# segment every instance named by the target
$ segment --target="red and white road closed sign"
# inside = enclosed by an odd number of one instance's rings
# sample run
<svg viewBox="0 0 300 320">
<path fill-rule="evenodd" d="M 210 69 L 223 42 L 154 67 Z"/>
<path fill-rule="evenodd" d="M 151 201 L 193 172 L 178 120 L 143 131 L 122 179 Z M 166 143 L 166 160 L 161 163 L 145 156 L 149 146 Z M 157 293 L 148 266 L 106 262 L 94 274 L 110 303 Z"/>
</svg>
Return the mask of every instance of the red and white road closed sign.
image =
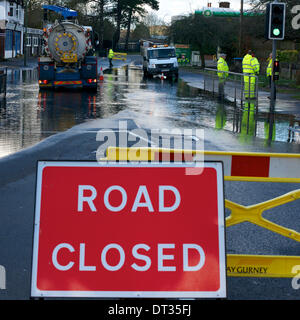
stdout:
<svg viewBox="0 0 300 320">
<path fill-rule="evenodd" d="M 121 163 L 117 164 L 86 162 L 40 162 L 38 163 L 31 295 L 35 297 L 43 296 L 72 297 L 220 297 L 226 297 L 226 277 L 225 262 L 223 173 L 222 163 L 215 162 L 180 164 Z"/>
</svg>

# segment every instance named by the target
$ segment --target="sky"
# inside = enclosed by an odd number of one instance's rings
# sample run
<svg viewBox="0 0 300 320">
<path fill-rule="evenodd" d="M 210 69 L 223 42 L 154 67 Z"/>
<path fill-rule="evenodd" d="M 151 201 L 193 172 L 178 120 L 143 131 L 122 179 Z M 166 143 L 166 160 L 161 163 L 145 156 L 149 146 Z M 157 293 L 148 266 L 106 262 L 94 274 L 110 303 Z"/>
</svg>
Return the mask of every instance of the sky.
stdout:
<svg viewBox="0 0 300 320">
<path fill-rule="evenodd" d="M 212 3 L 212 7 L 219 7 L 219 0 L 159 0 L 160 6 L 159 11 L 154 11 L 158 16 L 166 22 L 171 22 L 171 16 L 192 13 L 196 10 L 202 8 L 203 6 L 207 6 L 208 2 Z M 221 0 L 230 2 L 230 8 L 237 10 L 240 10 L 240 6 L 241 0 Z M 244 0 L 244 7 L 246 10 L 249 6 L 246 5 L 247 0 Z"/>
</svg>

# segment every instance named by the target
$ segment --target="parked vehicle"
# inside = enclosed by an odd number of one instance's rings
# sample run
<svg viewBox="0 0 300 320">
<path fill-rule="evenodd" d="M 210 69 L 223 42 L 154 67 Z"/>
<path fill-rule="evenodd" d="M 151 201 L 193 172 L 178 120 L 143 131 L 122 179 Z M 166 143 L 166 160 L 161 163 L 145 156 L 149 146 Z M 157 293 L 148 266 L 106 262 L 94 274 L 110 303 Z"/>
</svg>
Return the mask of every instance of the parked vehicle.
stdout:
<svg viewBox="0 0 300 320">
<path fill-rule="evenodd" d="M 79 25 L 76 19 L 77 12 L 64 7 L 49 5 L 44 5 L 44 33 L 43 37 L 44 41 L 44 49 L 43 55 L 39 57 L 39 88 L 56 88 L 60 87 L 83 88 L 97 90 L 97 59 L 94 53 L 92 42 L 92 28 Z M 48 10 L 58 12 L 62 17 L 61 21 L 56 20 L 54 24 L 46 23 Z"/>
</svg>

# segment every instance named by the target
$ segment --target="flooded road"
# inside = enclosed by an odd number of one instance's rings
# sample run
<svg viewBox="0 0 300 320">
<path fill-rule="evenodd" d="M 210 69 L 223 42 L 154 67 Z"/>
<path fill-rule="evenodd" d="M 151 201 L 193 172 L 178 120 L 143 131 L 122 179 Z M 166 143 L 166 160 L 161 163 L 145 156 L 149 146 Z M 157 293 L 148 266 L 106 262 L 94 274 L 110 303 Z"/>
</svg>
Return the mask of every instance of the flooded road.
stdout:
<svg viewBox="0 0 300 320">
<path fill-rule="evenodd" d="M 77 124 L 97 118 L 107 118 L 123 110 L 129 110 L 135 112 L 140 118 L 149 119 L 149 123 L 158 127 L 172 128 L 176 127 L 203 128 L 209 128 L 217 130 L 225 130 L 236 135 L 241 143 L 245 144 L 253 142 L 254 137 L 268 140 L 270 127 L 269 123 L 271 118 L 269 112 L 261 112 L 256 107 L 255 103 L 247 103 L 242 107 L 229 103 L 220 103 L 213 97 L 196 88 L 187 85 L 184 81 L 172 82 L 158 79 L 148 80 L 143 79 L 142 70 L 135 66 L 131 66 L 106 71 L 104 82 L 100 83 L 97 93 L 81 91 L 39 91 L 37 77 L 37 70 L 8 69 L 7 80 L 7 92 L 6 99 L 0 101 L 0 158 L 35 144 L 49 136 L 66 130 Z M 300 140 L 299 133 L 292 132 L 289 128 L 300 124 L 300 120 L 296 115 L 282 113 L 274 116 L 273 141 L 278 141 L 299 144 Z M 154 118 L 156 123 L 151 122 Z"/>
</svg>

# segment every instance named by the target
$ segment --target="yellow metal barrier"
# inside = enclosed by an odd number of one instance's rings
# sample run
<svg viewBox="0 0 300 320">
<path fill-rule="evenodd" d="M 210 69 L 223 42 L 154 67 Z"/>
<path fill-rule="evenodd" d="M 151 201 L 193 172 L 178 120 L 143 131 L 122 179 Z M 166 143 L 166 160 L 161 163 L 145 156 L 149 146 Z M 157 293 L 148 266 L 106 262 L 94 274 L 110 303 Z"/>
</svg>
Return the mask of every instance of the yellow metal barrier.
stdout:
<svg viewBox="0 0 300 320">
<path fill-rule="evenodd" d="M 179 150 L 159 148 L 128 148 L 108 147 L 106 157 L 102 160 L 113 161 L 192 161 L 202 156 L 198 159 L 219 161 L 223 161 L 224 167 L 224 180 L 231 181 L 253 181 L 276 182 L 300 182 L 300 154 L 264 153 L 231 152 L 213 151 Z M 259 255 L 227 254 L 227 276 L 252 277 L 294 277 L 297 272 L 292 270 L 294 266 L 300 265 L 300 256 Z M 262 217 L 263 212 L 281 205 L 300 199 L 300 189 L 299 189 L 270 200 L 250 206 L 244 206 L 225 199 L 225 207 L 231 211 L 230 215 L 226 218 L 226 228 L 246 221 L 254 224 L 291 239 L 300 242 L 300 233 L 294 230 L 276 224 Z"/>
<path fill-rule="evenodd" d="M 117 60 L 121 60 L 126 61 L 127 59 L 127 53 L 114 52 L 113 58 L 111 59 Z"/>
<path fill-rule="evenodd" d="M 300 256 L 288 256 L 266 255 L 247 255 L 231 254 L 227 254 L 227 275 L 237 277 L 251 277 L 286 278 L 290 278 L 294 277 L 298 272 L 297 268 L 294 272 L 294 267 L 300 264 Z"/>
</svg>

